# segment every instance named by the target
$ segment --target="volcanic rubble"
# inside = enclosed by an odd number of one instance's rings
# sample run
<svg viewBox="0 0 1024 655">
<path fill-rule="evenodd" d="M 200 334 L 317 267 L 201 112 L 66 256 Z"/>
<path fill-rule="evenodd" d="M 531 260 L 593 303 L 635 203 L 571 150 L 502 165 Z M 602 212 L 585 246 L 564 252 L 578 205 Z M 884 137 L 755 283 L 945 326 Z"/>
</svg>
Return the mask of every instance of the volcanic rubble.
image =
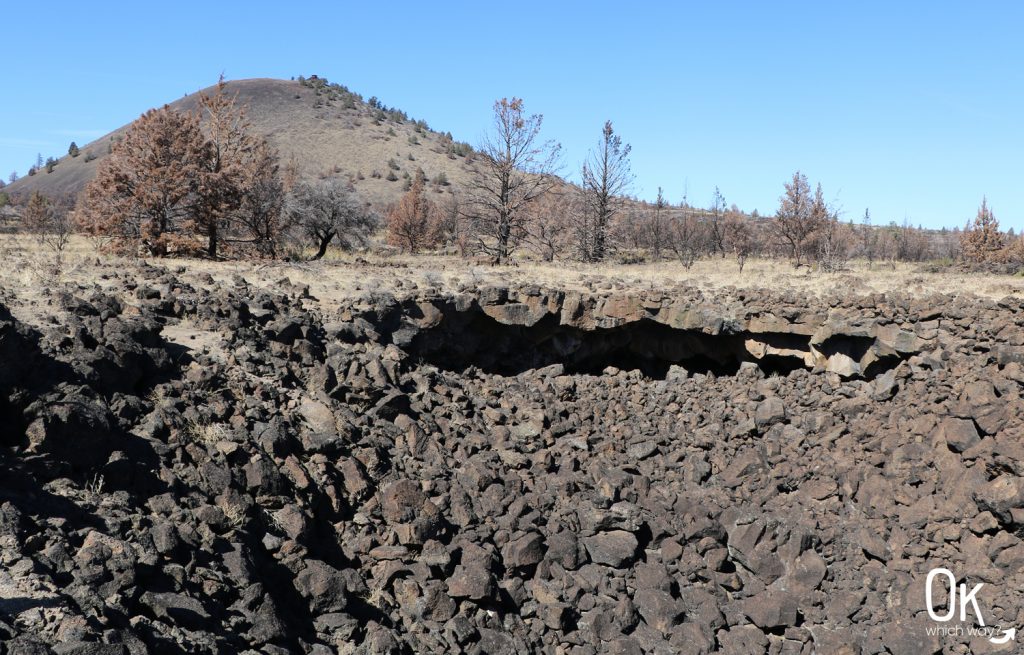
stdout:
<svg viewBox="0 0 1024 655">
<path fill-rule="evenodd" d="M 941 565 L 974 585 L 987 625 L 1024 626 L 1024 301 L 894 295 L 839 299 L 737 291 L 707 297 L 693 289 L 587 295 L 540 288 L 489 288 L 403 295 L 371 294 L 329 307 L 297 285 L 190 284 L 164 268 L 111 274 L 126 296 L 83 286 L 51 297 L 53 317 L 32 327 L 0 308 L 0 655 L 167 653 L 814 653 L 979 653 L 999 650 L 980 637 L 929 635 L 923 585 L 928 571 Z"/>
</svg>

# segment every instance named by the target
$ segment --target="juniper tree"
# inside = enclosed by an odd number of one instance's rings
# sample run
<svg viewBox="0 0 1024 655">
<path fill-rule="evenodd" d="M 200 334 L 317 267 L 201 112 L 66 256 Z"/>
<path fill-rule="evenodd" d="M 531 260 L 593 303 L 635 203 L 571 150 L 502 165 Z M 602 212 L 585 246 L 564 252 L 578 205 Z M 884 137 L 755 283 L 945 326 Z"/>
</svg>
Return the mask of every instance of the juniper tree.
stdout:
<svg viewBox="0 0 1024 655">
<path fill-rule="evenodd" d="M 386 218 L 387 242 L 400 248 L 404 251 L 414 253 L 436 244 L 439 235 L 437 230 L 436 209 L 425 193 L 425 178 L 421 169 L 412 179 L 410 188 L 390 210 Z"/>
<path fill-rule="evenodd" d="M 803 257 L 807 254 L 812 238 L 821 225 L 823 218 L 821 209 L 812 197 L 806 176 L 797 171 L 790 182 L 785 185 L 785 193 L 780 199 L 780 206 L 771 225 L 771 230 L 777 242 L 786 250 L 796 265 L 800 265 Z"/>
<path fill-rule="evenodd" d="M 145 113 L 130 126 L 124 138 L 115 144 L 110 154 L 101 164 L 96 176 L 86 187 L 81 197 L 77 214 L 80 225 L 87 233 L 108 238 L 115 250 L 130 250 L 141 245 L 149 254 L 158 256 L 189 247 L 188 230 L 196 220 L 199 209 L 198 194 L 200 175 L 208 151 L 195 114 L 176 111 L 166 106 Z"/>
<path fill-rule="evenodd" d="M 967 224 L 961 236 L 961 250 L 963 258 L 969 262 L 976 263 L 983 263 L 996 259 L 1004 246 L 1004 239 L 999 229 L 999 223 L 987 203 L 987 198 L 984 198 L 974 219 Z"/>
</svg>

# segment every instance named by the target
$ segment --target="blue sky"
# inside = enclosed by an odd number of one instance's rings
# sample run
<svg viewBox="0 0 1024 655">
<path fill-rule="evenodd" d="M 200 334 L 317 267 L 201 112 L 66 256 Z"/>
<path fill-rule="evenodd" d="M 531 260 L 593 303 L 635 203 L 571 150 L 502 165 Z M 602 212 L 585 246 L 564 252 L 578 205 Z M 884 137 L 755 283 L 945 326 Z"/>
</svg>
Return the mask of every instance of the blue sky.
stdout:
<svg viewBox="0 0 1024 655">
<path fill-rule="evenodd" d="M 850 218 L 859 220 L 868 206 L 876 224 L 905 220 L 933 227 L 964 225 L 986 194 L 1003 227 L 1024 228 L 1024 39 L 1024 4 L 1007 2 L 778 2 L 624 3 L 596 2 L 444 3 L 356 3 L 79 2 L 11 3 L 3 9 L 0 51 L 5 67 L 0 110 L 0 174 L 25 173 L 37 155 L 64 155 L 71 140 L 84 143 L 137 117 L 142 111 L 214 83 L 221 71 L 230 79 L 318 74 L 401 109 L 462 140 L 477 143 L 487 128 L 494 98 L 516 95 L 525 99 L 527 110 L 545 115 L 544 132 L 565 146 L 565 174 L 573 178 L 607 118 L 633 148 L 634 194 L 653 199 L 660 185 L 670 200 L 709 204 L 715 187 L 745 211 L 775 212 L 784 182 L 799 168 Z"/>
</svg>

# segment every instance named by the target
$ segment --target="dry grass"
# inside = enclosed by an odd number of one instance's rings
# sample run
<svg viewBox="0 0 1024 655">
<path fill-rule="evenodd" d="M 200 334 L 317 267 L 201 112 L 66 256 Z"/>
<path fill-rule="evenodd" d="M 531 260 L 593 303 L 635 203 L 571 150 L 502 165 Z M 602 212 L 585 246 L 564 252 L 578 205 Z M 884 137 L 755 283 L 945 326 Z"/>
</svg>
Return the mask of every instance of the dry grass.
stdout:
<svg viewBox="0 0 1024 655">
<path fill-rule="evenodd" d="M 688 285 L 706 292 L 766 289 L 776 292 L 789 291 L 814 295 L 862 295 L 897 292 L 923 296 L 939 293 L 994 299 L 1024 294 L 1024 278 L 989 274 L 964 274 L 956 271 L 926 272 L 921 265 L 907 264 L 868 266 L 866 262 L 853 262 L 850 270 L 837 273 L 822 273 L 793 268 L 784 261 L 750 259 L 741 273 L 734 259 L 701 259 L 689 271 L 673 261 L 634 265 L 525 262 L 517 266 L 476 266 L 455 257 L 429 256 L 382 256 L 333 253 L 321 262 L 246 262 L 187 259 L 146 260 L 178 272 L 183 280 L 197 287 L 210 286 L 202 280 L 208 273 L 216 284 L 231 285 L 236 274 L 255 286 L 279 290 L 286 280 L 294 285 L 307 285 L 315 301 L 327 313 L 344 300 L 373 292 L 456 291 L 464 287 L 512 284 L 536 285 L 591 292 L 656 290 Z M 29 237 L 0 234 L 0 254 L 5 264 L 0 276 L 0 297 L 22 321 L 37 322 L 52 302 L 41 291 L 71 285 L 98 285 L 122 296 L 127 304 L 137 302 L 111 273 L 130 270 L 142 260 L 98 255 L 95 243 L 83 237 L 74 237 L 58 270 L 54 265 L 54 257 Z"/>
</svg>

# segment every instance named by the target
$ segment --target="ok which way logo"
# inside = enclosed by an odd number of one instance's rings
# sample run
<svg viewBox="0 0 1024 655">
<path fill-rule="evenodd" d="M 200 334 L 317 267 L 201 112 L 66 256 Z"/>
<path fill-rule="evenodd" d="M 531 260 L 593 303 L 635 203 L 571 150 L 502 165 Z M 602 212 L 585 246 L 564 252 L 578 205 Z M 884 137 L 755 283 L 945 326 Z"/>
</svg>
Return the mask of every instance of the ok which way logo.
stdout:
<svg viewBox="0 0 1024 655">
<path fill-rule="evenodd" d="M 977 594 L 985 584 L 981 582 L 968 591 L 966 583 L 957 584 L 954 574 L 946 568 L 935 568 L 928 573 L 925 589 L 926 606 L 929 617 L 937 623 L 946 623 L 953 620 L 959 608 L 959 622 L 967 621 L 968 607 L 972 610 L 980 627 L 970 626 L 965 630 L 960 625 L 955 628 L 941 627 L 929 629 L 929 634 L 964 634 L 987 637 L 989 642 L 996 644 L 1004 644 L 1016 638 L 1016 628 L 1012 627 L 1007 629 L 988 627 L 977 600 Z M 936 612 L 933 602 L 933 585 L 936 578 L 941 576 L 948 580 L 948 599 L 947 610 L 943 615 Z"/>
</svg>

